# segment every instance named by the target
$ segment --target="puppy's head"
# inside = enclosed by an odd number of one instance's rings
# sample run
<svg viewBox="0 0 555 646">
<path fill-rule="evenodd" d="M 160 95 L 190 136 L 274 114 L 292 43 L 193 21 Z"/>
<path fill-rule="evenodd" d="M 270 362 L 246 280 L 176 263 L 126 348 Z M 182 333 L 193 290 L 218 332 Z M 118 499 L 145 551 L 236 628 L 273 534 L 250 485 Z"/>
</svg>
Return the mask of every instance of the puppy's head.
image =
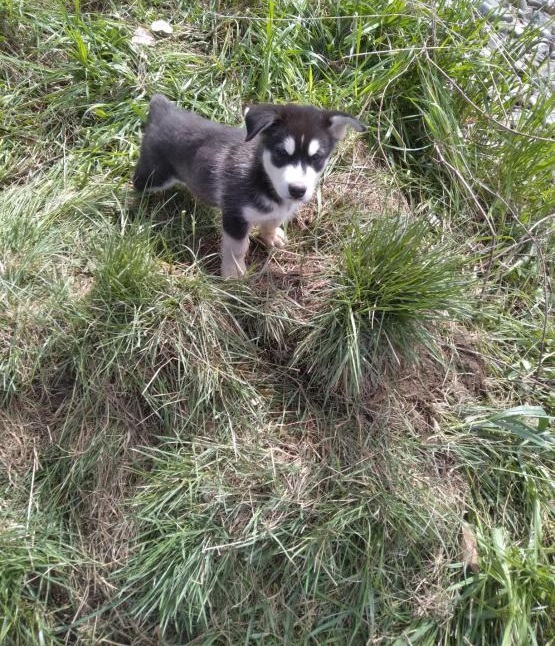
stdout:
<svg viewBox="0 0 555 646">
<path fill-rule="evenodd" d="M 280 198 L 305 202 L 311 198 L 331 153 L 337 144 L 346 134 L 347 128 L 351 127 L 360 132 L 366 131 L 366 127 L 357 119 L 343 112 L 323 110 L 311 106 L 262 104 L 250 107 L 245 116 L 247 131 L 246 142 L 260 134 L 262 142 L 262 157 L 264 168 Z"/>
</svg>

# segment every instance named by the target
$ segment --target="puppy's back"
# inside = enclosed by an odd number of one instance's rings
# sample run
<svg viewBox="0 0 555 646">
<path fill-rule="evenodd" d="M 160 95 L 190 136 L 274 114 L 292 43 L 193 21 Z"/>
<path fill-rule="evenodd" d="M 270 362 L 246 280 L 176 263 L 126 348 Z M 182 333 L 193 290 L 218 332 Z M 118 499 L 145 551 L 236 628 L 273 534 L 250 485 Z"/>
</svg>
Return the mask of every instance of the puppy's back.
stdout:
<svg viewBox="0 0 555 646">
<path fill-rule="evenodd" d="M 216 206 L 220 205 L 223 171 L 228 152 L 239 145 L 244 144 L 246 130 L 223 125 L 206 119 L 192 112 L 181 109 L 162 95 L 156 94 L 151 99 L 148 118 L 143 138 L 140 157 L 133 180 L 135 187 L 139 190 L 164 188 L 178 182 L 185 184 L 194 195 L 209 204 Z"/>
</svg>

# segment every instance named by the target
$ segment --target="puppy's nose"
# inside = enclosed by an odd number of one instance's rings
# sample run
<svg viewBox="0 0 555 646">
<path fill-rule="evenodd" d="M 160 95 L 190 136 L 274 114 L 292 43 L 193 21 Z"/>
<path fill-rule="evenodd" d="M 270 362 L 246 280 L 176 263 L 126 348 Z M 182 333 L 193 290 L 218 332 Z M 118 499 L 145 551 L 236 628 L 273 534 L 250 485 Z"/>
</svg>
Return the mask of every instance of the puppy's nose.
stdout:
<svg viewBox="0 0 555 646">
<path fill-rule="evenodd" d="M 290 196 L 295 199 L 300 199 L 305 195 L 306 191 L 306 186 L 302 184 L 298 183 L 293 183 L 288 186 Z"/>
</svg>

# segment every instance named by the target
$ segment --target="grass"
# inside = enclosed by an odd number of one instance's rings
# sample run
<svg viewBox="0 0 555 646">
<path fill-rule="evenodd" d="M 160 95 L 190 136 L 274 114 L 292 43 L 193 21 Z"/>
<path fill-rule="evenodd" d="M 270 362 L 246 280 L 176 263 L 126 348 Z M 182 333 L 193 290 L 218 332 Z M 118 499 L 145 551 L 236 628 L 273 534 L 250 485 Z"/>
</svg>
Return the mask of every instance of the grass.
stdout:
<svg viewBox="0 0 555 646">
<path fill-rule="evenodd" d="M 61 543 L 55 527 L 49 527 L 49 519 L 41 519 L 37 523 L 22 525 L 4 512 L 2 531 L 0 537 L 2 581 L 2 591 L 0 597 L 0 606 L 2 610 L 2 621 L 0 625 L 0 639 L 5 643 L 25 644 L 29 643 L 54 644 L 58 642 L 55 632 L 57 622 L 71 607 L 73 592 L 70 582 L 75 571 L 80 564 L 80 558 L 72 547 Z M 52 609 L 56 608 L 57 617 Z"/>
<path fill-rule="evenodd" d="M 395 489 L 385 493 L 376 477 L 369 461 L 345 472 L 328 463 L 295 453 L 295 447 L 241 446 L 237 454 L 230 448 L 201 438 L 177 451 L 174 445 L 155 450 L 154 466 L 135 502 L 141 516 L 141 529 L 130 568 L 123 571 L 124 592 L 133 595 L 135 607 L 140 614 L 156 607 L 163 627 L 172 624 L 179 635 L 190 637 L 202 629 L 203 639 L 227 639 L 233 643 L 254 628 L 268 639 L 292 641 L 303 638 L 351 640 L 363 639 L 373 621 L 372 611 L 394 627 L 393 614 L 410 615 L 409 591 L 399 585 L 403 578 L 420 578 L 427 569 L 435 549 L 441 549 L 439 532 L 451 533 L 441 504 L 432 504 L 428 491 L 410 492 L 407 484 L 397 483 L 397 465 L 389 464 L 383 470 Z M 395 523 L 391 526 L 388 512 L 379 510 L 390 506 L 395 507 Z M 384 553 L 398 554 L 395 564 L 389 562 Z M 284 609 L 276 614 L 276 603 Z M 379 578 L 377 589 L 371 584 Z"/>
<path fill-rule="evenodd" d="M 478 540 L 483 560 L 482 571 L 467 581 L 461 596 L 462 603 L 460 624 L 473 643 L 486 643 L 490 638 L 490 630 L 495 630 L 502 643 L 548 643 L 552 638 L 554 627 L 551 609 L 555 601 L 555 591 L 551 574 L 553 522 L 548 511 L 553 492 L 550 461 L 544 458 L 552 453 L 554 438 L 549 419 L 542 409 L 521 406 L 490 416 L 483 414 L 467 421 L 469 436 L 459 435 L 456 450 L 467 464 L 476 507 L 473 515 L 477 521 Z M 486 529 L 480 520 L 485 509 L 494 519 L 493 525 Z M 504 493 L 504 508 L 497 507 L 501 489 Z M 529 617 L 534 617 L 535 629 L 531 630 Z"/>
<path fill-rule="evenodd" d="M 447 316 L 456 317 L 464 314 L 464 306 L 461 302 L 463 283 L 460 262 L 454 252 L 443 246 L 429 247 L 426 243 L 427 226 L 417 222 L 407 224 L 398 218 L 383 222 L 374 219 L 366 231 L 355 226 L 342 249 L 339 271 L 325 297 L 329 304 L 324 311 L 316 314 L 309 333 L 296 348 L 297 362 L 305 365 L 315 385 L 329 393 L 338 389 L 348 397 L 357 397 L 364 385 L 377 388 L 385 373 L 414 355 L 415 347 L 431 344 L 431 336 L 426 326 L 426 321 Z"/>
<path fill-rule="evenodd" d="M 201 1 L 122 4 L 112 0 L 69 4 L 4 1 L 0 6 L 0 639 L 5 644 L 445 644 L 548 644 L 555 640 L 553 358 L 555 338 L 550 313 L 553 258 L 554 97 L 531 63 L 540 35 L 530 27 L 510 49 L 470 2 L 266 2 L 255 5 Z M 129 186 L 149 97 L 161 91 L 187 108 L 232 124 L 240 123 L 243 105 L 256 101 L 297 101 L 350 111 L 369 125 L 368 135 L 344 141 L 331 162 L 317 197 L 288 227 L 289 247 L 269 257 L 253 242 L 248 278 L 238 283 L 218 279 L 218 215 L 177 191 L 142 199 Z M 147 48 L 132 44 L 133 31 L 159 17 L 173 24 L 174 34 Z"/>
</svg>

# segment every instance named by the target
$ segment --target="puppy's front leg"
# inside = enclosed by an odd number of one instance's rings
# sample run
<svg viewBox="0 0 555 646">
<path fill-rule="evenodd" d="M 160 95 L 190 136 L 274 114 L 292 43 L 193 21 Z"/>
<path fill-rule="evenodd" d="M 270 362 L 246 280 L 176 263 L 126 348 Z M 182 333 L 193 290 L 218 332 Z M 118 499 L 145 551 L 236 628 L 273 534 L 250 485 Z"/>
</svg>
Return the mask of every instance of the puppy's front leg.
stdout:
<svg viewBox="0 0 555 646">
<path fill-rule="evenodd" d="M 249 245 L 249 235 L 250 225 L 240 216 L 223 213 L 222 259 L 221 272 L 224 279 L 241 277 L 246 272 L 245 258 Z"/>
<path fill-rule="evenodd" d="M 280 220 L 272 220 L 259 225 L 259 234 L 261 238 L 267 246 L 281 248 L 285 246 L 287 239 L 283 228 L 280 226 L 281 222 Z"/>
</svg>

